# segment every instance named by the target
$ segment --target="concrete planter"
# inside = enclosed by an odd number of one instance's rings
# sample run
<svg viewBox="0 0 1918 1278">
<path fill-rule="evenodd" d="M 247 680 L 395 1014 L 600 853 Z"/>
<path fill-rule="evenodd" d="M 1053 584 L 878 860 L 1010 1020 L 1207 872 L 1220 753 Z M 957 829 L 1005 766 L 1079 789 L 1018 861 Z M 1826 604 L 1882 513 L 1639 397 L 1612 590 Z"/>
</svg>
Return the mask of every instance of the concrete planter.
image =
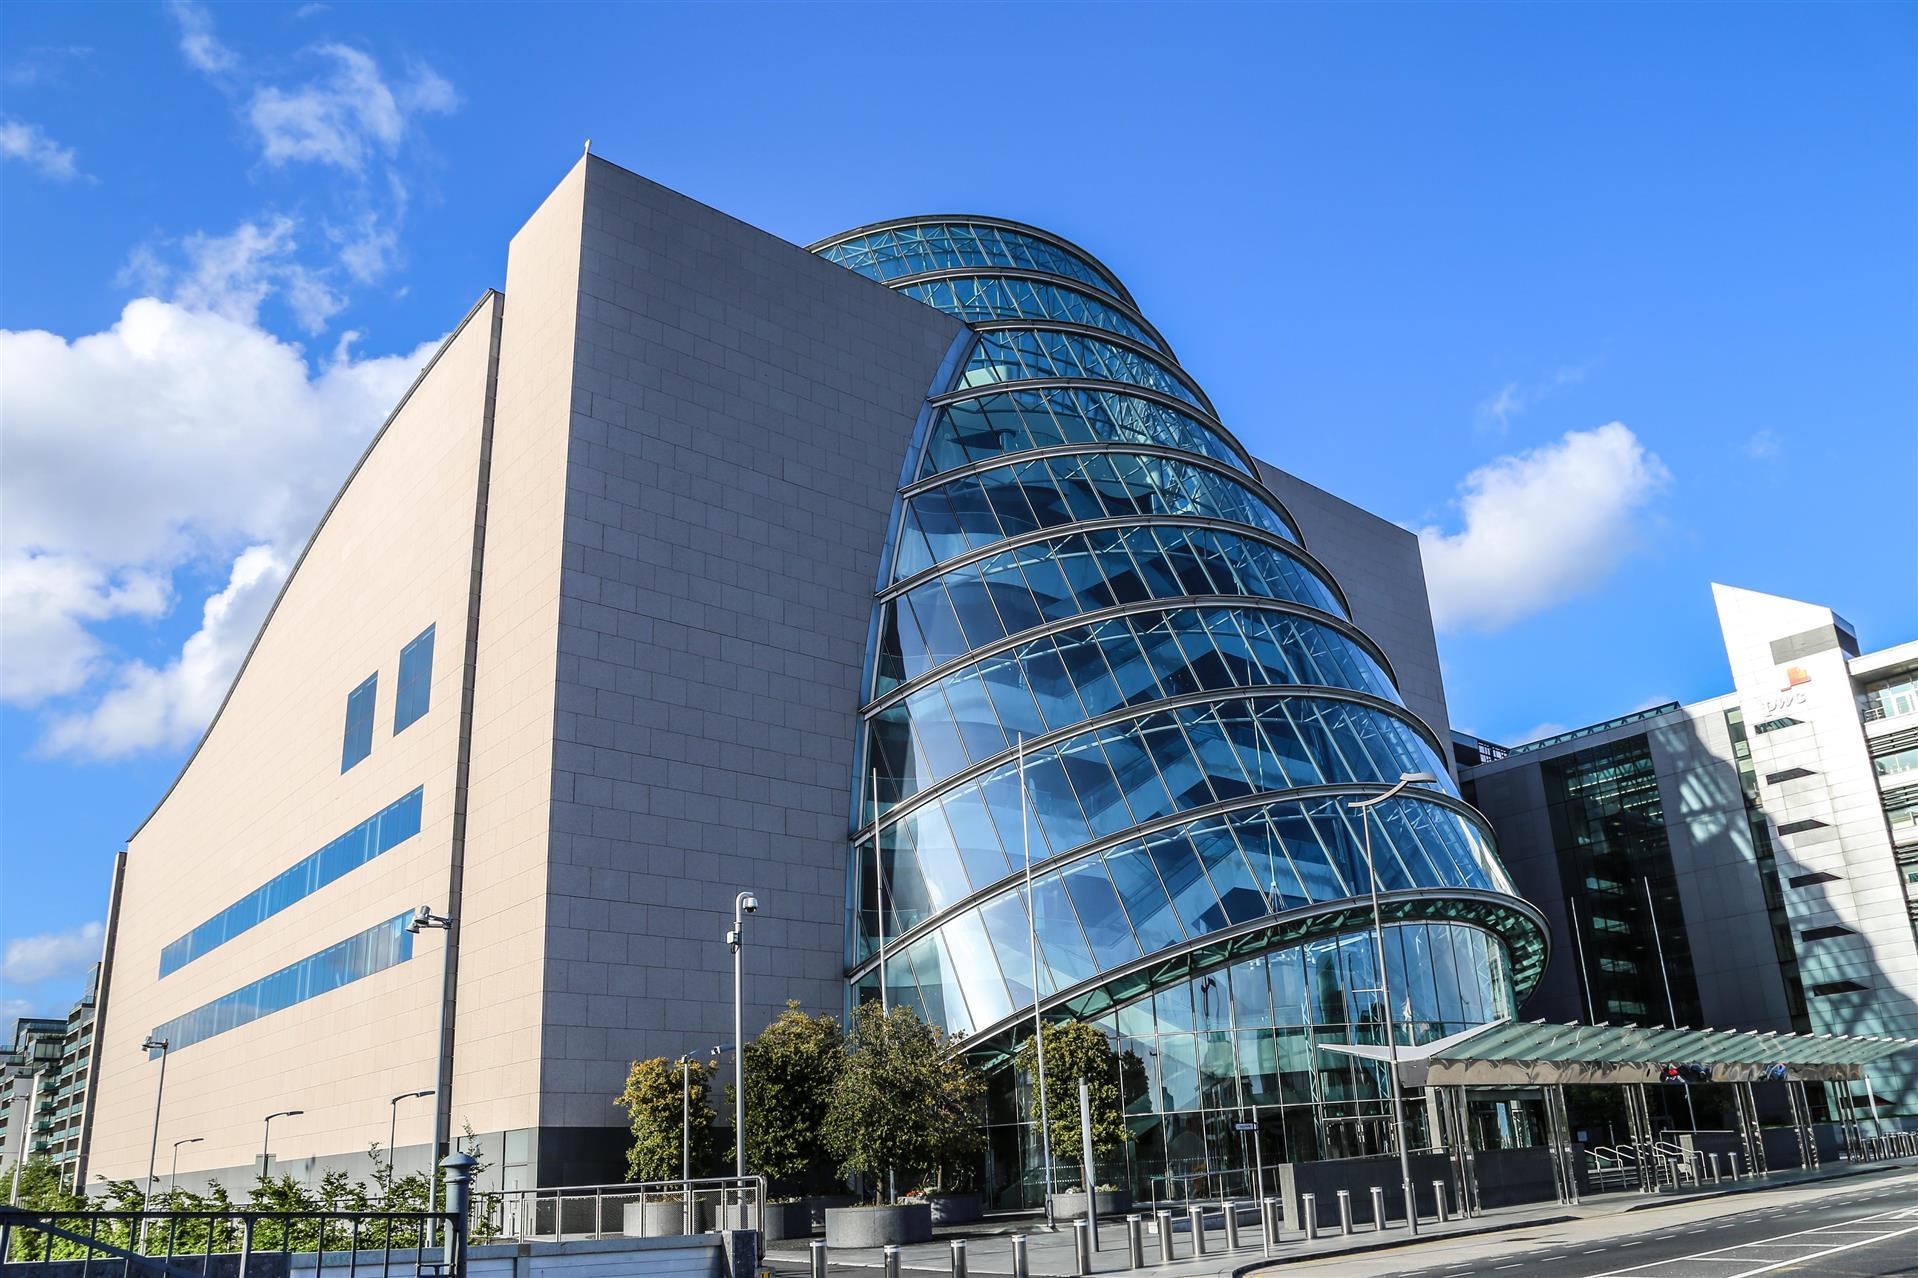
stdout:
<svg viewBox="0 0 1918 1278">
<path fill-rule="evenodd" d="M 827 1209 L 825 1216 L 826 1241 L 829 1248 L 873 1248 L 891 1245 L 904 1245 L 930 1241 L 932 1228 L 931 1207 L 922 1203 Z"/>
<path fill-rule="evenodd" d="M 636 1201 L 625 1204 L 623 1210 L 623 1233 L 629 1237 L 654 1237 L 675 1236 L 704 1232 L 711 1227 L 710 1211 L 706 1204 L 696 1202 L 691 1209 L 692 1220 L 688 1221 L 688 1211 L 684 1201 L 676 1197 L 670 1200 Z"/>
<path fill-rule="evenodd" d="M 1094 1202 L 1100 1219 L 1110 1219 L 1128 1212 L 1131 1208 L 1133 1200 L 1129 1191 L 1121 1190 L 1096 1191 Z M 1055 1216 L 1066 1219 L 1076 1219 L 1086 1217 L 1086 1195 L 1082 1192 L 1064 1192 L 1052 1195 L 1052 1203 Z"/>
<path fill-rule="evenodd" d="M 927 1195 L 922 1199 L 930 1208 L 932 1225 L 937 1226 L 961 1224 L 976 1222 L 983 1217 L 984 1205 L 981 1194 L 947 1194 Z"/>
<path fill-rule="evenodd" d="M 813 1231 L 812 1216 L 809 1204 L 802 1201 L 781 1203 L 771 1203 L 766 1206 L 762 1231 L 766 1242 L 802 1239 L 810 1239 Z"/>
<path fill-rule="evenodd" d="M 825 1210 L 855 1206 L 859 1202 L 854 1196 L 847 1194 L 820 1194 L 809 1196 L 805 1201 L 811 1215 L 811 1224 L 817 1228 L 823 1228 Z"/>
</svg>

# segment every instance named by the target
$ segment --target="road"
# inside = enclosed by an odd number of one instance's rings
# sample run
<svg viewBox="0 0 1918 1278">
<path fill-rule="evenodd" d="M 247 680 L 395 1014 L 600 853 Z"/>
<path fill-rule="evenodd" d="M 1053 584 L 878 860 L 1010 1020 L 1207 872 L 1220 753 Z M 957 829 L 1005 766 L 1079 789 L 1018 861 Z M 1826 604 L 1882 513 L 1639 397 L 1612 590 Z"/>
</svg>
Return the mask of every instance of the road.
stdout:
<svg viewBox="0 0 1918 1278">
<path fill-rule="evenodd" d="M 1454 1240 L 1435 1239 L 1403 1249 L 1296 1263 L 1260 1271 L 1258 1278 L 1581 1278 L 1745 1278 L 1765 1274 L 1847 1278 L 1918 1274 L 1918 1174 L 1893 1172 L 1832 1185 L 1783 1188 L 1724 1199 L 1670 1205 L 1555 1225 Z"/>
</svg>

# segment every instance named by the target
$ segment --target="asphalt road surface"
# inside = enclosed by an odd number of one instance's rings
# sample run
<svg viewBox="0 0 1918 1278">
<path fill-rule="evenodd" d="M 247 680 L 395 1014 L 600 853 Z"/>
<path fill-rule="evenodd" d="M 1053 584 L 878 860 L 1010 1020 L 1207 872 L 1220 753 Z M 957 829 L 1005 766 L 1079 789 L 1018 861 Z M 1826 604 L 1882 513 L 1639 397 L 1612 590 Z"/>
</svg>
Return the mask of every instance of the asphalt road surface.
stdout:
<svg viewBox="0 0 1918 1278">
<path fill-rule="evenodd" d="M 1405 1250 L 1302 1263 L 1267 1272 L 1277 1278 L 1343 1278 L 1365 1274 L 1369 1278 L 1533 1278 L 1750 1278 L 1762 1274 L 1849 1278 L 1918 1274 L 1918 1176 L 1894 1175 L 1838 1186 L 1808 1186 L 1750 1195 L 1739 1209 L 1725 1212 L 1726 1202 L 1686 1204 L 1450 1242 L 1437 1239 Z"/>
</svg>

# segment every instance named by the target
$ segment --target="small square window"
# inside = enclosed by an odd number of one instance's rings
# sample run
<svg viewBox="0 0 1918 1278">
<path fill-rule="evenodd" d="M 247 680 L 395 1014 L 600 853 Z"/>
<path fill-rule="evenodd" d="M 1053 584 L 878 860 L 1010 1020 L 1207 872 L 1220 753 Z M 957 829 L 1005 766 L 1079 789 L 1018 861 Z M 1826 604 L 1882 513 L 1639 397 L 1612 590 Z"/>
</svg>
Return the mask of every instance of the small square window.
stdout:
<svg viewBox="0 0 1918 1278">
<path fill-rule="evenodd" d="M 370 754 L 376 701 L 377 672 L 350 693 L 347 700 L 341 772 L 347 771 Z"/>
<path fill-rule="evenodd" d="M 430 626 L 401 650 L 395 706 L 394 733 L 398 733 L 423 716 L 429 709 L 435 626 Z"/>
</svg>

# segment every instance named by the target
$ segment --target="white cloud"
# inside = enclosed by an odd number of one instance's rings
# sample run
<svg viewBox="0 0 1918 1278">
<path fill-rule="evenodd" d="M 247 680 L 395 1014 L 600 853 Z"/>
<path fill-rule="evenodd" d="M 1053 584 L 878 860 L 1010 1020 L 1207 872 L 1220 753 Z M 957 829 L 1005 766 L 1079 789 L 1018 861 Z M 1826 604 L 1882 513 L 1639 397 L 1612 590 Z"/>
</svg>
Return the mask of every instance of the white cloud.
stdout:
<svg viewBox="0 0 1918 1278">
<path fill-rule="evenodd" d="M 356 359 L 343 339 L 332 358 L 310 367 L 302 350 L 239 318 L 144 297 L 129 304 L 112 328 L 70 341 L 44 331 L 0 332 L 0 454 L 0 633 L 6 645 L 4 694 L 13 704 L 33 706 L 64 696 L 80 700 L 50 708 L 58 730 L 50 748 L 103 755 L 177 741 L 200 728 L 251 635 L 267 596 L 366 443 L 431 353 L 431 343 L 401 355 Z M 222 571 L 227 584 L 206 603 L 201 628 L 169 663 L 116 663 L 93 627 L 114 618 L 155 618 L 165 609 L 174 572 L 188 565 Z M 104 682 L 105 700 L 86 704 Z"/>
<path fill-rule="evenodd" d="M 103 924 L 94 920 L 68 931 L 14 938 L 7 942 L 0 971 L 6 980 L 18 984 L 33 984 L 47 979 L 80 974 L 100 958 Z"/>
<path fill-rule="evenodd" d="M 161 669 L 137 661 L 124 664 L 115 675 L 114 685 L 91 709 L 54 718 L 41 745 L 45 753 L 108 759 L 159 748 L 176 748 L 191 743 L 211 719 L 291 565 L 271 546 L 257 545 L 246 549 L 234 560 L 227 586 L 205 602 L 201 627 L 185 643 L 178 657 Z"/>
<path fill-rule="evenodd" d="M 1593 361 L 1584 364 L 1562 367 L 1530 385 L 1511 380 L 1477 406 L 1476 415 L 1479 428 L 1501 435 L 1508 430 L 1512 419 L 1566 387 L 1583 380 L 1593 366 Z"/>
<path fill-rule="evenodd" d="M 38 125 L 15 120 L 0 121 L 0 159 L 24 163 L 44 176 L 57 181 L 70 181 L 80 176 L 74 150 L 53 141 Z"/>
<path fill-rule="evenodd" d="M 1640 510 L 1671 480 L 1667 469 L 1624 424 L 1614 422 L 1592 430 L 1567 432 L 1559 441 L 1531 451 L 1501 457 L 1469 474 L 1459 487 L 1463 527 L 1453 533 L 1432 525 L 1419 530 L 1436 626 L 1443 630 L 1495 630 L 1590 590 L 1612 573 L 1636 545 Z"/>
<path fill-rule="evenodd" d="M 173 0 L 167 5 L 180 31 L 179 48 L 190 65 L 210 75 L 217 75 L 236 69 L 239 61 L 237 55 L 220 41 L 214 33 L 211 15 L 205 7 L 190 0 Z"/>
<path fill-rule="evenodd" d="M 390 86 L 376 61 L 361 51 L 338 43 L 318 46 L 314 51 L 331 65 L 322 75 L 291 91 L 268 84 L 256 89 L 245 113 L 259 140 L 264 158 L 275 166 L 297 161 L 316 162 L 359 175 L 375 156 L 396 153 L 413 116 L 449 113 L 459 100 L 450 83 L 426 66 L 415 67 L 406 81 Z"/>
<path fill-rule="evenodd" d="M 280 295 L 303 331 L 318 334 L 346 302 L 331 286 L 325 272 L 309 268 L 297 259 L 296 223 L 284 215 L 258 221 L 246 221 L 227 235 L 215 236 L 200 232 L 184 237 L 175 245 L 144 245 L 133 253 L 122 277 L 189 308 L 208 311 L 245 324 L 256 322 L 261 306 L 271 295 Z M 167 259 L 173 249 L 182 260 L 177 266 Z"/>
<path fill-rule="evenodd" d="M 113 576 L 97 565 L 76 557 L 53 554 L 29 555 L 9 552 L 0 561 L 0 648 L 7 656 L 0 664 L 0 701 L 27 706 L 76 691 L 102 671 L 106 649 L 86 625 L 127 616 L 155 618 L 164 614 L 170 598 L 165 578 L 132 568 Z"/>
<path fill-rule="evenodd" d="M 1777 458 L 1783 450 L 1783 440 L 1776 431 L 1768 428 L 1755 432 L 1745 441 L 1744 450 L 1746 456 L 1754 460 L 1767 461 Z"/>
</svg>

